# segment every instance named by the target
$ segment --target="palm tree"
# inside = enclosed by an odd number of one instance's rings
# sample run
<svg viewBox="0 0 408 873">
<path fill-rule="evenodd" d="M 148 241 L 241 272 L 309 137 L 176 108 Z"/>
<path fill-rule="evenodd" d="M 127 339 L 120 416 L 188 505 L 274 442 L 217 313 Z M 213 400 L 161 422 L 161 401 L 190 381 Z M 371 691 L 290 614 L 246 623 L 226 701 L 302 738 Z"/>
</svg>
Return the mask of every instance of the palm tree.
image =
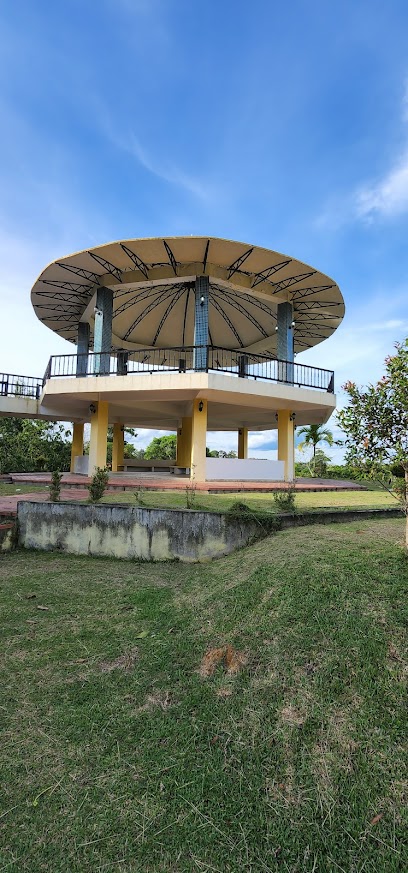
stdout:
<svg viewBox="0 0 408 873">
<path fill-rule="evenodd" d="M 304 435 L 305 437 L 304 441 L 298 445 L 300 447 L 307 446 L 311 444 L 313 445 L 313 458 L 315 458 L 316 452 L 316 448 L 319 442 L 325 442 L 332 447 L 334 440 L 333 435 L 330 430 L 319 425 L 312 424 L 312 425 L 303 427 L 298 430 L 298 435 Z"/>
</svg>

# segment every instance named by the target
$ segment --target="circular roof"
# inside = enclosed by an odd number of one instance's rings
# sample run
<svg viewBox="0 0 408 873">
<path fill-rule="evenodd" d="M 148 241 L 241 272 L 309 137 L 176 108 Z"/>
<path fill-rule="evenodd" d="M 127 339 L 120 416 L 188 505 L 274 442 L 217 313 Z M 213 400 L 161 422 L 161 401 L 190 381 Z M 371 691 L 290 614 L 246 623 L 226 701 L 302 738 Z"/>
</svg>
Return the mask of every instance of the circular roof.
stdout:
<svg viewBox="0 0 408 873">
<path fill-rule="evenodd" d="M 317 344 L 331 335 L 341 322 L 345 309 L 341 292 L 333 280 L 306 264 L 277 252 L 243 243 L 209 237 L 167 237 L 118 241 L 63 257 L 47 266 L 33 286 L 31 298 L 37 317 L 48 327 L 69 341 L 76 343 L 78 321 L 89 322 L 93 332 L 95 297 L 98 286 L 110 286 L 113 290 L 112 347 L 135 351 L 139 349 L 190 346 L 194 344 L 194 283 L 197 275 L 209 275 L 210 294 L 209 307 L 209 343 L 214 346 L 263 354 L 276 358 L 276 334 L 277 304 L 290 300 L 294 309 L 295 332 L 295 352 L 300 352 Z"/>
</svg>

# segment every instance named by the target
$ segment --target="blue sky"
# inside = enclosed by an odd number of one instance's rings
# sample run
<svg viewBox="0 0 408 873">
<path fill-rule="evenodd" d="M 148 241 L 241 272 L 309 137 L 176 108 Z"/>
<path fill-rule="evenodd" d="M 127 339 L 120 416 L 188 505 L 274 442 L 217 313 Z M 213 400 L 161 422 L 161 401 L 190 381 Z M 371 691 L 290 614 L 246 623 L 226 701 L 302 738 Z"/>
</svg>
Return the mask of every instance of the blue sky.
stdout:
<svg viewBox="0 0 408 873">
<path fill-rule="evenodd" d="M 342 290 L 347 310 L 343 324 L 331 339 L 298 358 L 336 371 L 337 387 L 350 378 L 363 383 L 380 377 L 384 357 L 408 332 L 408 9 L 404 0 L 343 0 L 339 5 L 322 0 L 292 0 L 286 4 L 269 0 L 189 0 L 21 0 L 0 3 L 0 290 L 2 310 L 1 370 L 42 375 L 49 356 L 73 349 L 37 321 L 29 300 L 30 287 L 47 262 L 70 252 L 118 238 L 186 234 L 206 234 L 241 240 L 287 253 L 334 277 Z M 251 448 L 265 457 L 273 450 L 274 435 L 253 435 Z M 234 435 L 221 438 L 226 447 L 236 445 Z M 220 446 L 220 438 L 213 435 L 208 443 Z"/>
</svg>

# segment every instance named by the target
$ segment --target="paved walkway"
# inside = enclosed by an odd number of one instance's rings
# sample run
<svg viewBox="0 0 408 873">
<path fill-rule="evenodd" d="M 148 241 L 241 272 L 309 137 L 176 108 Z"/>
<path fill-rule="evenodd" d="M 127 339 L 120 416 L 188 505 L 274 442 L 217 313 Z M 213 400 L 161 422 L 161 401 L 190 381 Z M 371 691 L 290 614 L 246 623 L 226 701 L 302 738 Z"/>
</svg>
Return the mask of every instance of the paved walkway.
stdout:
<svg viewBox="0 0 408 873">
<path fill-rule="evenodd" d="M 108 490 L 133 490 L 141 485 L 145 488 L 150 490 L 184 490 L 189 481 L 187 477 L 169 474 L 165 476 L 159 473 L 116 473 L 109 475 Z M 264 492 L 270 492 L 287 489 L 288 485 L 284 482 L 238 481 L 211 481 L 196 484 L 196 489 L 200 491 L 233 493 L 243 491 L 251 492 L 255 491 Z M 295 482 L 295 490 L 300 491 L 339 491 L 362 490 L 362 486 L 354 481 L 344 480 L 314 479 L 298 478 Z M 10 476 L 14 484 L 48 486 L 51 481 L 51 473 L 11 473 Z M 62 476 L 62 485 L 65 489 L 74 488 L 86 488 L 91 481 L 90 477 L 67 473 Z"/>
</svg>

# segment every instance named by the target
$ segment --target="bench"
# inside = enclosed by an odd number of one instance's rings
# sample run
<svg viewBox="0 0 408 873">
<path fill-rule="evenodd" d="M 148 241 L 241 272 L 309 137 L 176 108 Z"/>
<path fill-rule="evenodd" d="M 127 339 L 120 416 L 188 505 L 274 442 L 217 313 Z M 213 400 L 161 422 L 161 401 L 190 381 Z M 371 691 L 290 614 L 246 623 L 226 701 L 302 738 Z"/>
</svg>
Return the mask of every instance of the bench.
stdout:
<svg viewBox="0 0 408 873">
<path fill-rule="evenodd" d="M 189 472 L 189 468 L 180 466 L 169 460 L 169 461 L 159 459 L 155 460 L 136 459 L 124 459 L 124 463 L 122 465 L 118 465 L 118 471 L 129 472 L 165 472 L 177 475 L 184 475 Z"/>
</svg>

